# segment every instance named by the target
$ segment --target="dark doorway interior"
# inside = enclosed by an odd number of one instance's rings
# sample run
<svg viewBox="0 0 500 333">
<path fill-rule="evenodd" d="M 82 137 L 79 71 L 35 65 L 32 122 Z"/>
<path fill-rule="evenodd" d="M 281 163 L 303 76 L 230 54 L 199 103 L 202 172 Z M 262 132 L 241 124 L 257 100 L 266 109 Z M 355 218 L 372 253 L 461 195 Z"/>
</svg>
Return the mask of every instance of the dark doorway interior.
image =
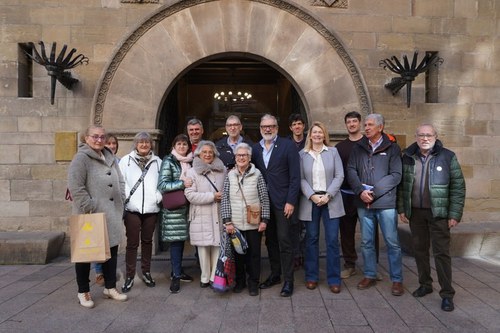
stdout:
<svg viewBox="0 0 500 333">
<path fill-rule="evenodd" d="M 160 142 L 159 155 L 161 157 L 170 152 L 172 139 L 179 133 L 185 133 L 185 125 L 188 120 L 195 117 L 201 120 L 204 125 L 204 139 L 217 140 L 224 134 L 225 119 L 232 114 L 236 114 L 242 119 L 244 134 L 254 141 L 258 141 L 260 137 L 258 125 L 262 115 L 266 113 L 273 114 L 278 118 L 280 129 L 280 135 L 289 135 L 288 116 L 293 113 L 301 113 L 306 118 L 304 106 L 296 90 L 290 81 L 278 71 L 262 61 L 247 57 L 238 55 L 234 56 L 223 56 L 202 63 L 188 71 L 185 75 L 181 77 L 169 92 L 161 111 L 159 122 L 159 127 L 164 134 Z M 225 95 L 220 99 L 214 99 L 217 92 L 221 98 L 221 91 Z M 248 99 L 245 93 L 250 94 Z M 230 92 L 233 94 L 228 98 Z"/>
</svg>

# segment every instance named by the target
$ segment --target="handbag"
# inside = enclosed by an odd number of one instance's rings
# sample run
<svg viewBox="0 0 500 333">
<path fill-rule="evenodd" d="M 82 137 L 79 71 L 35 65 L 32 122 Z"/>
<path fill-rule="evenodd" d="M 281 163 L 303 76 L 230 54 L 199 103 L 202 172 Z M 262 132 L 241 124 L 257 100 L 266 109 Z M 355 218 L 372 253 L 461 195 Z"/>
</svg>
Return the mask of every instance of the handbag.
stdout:
<svg viewBox="0 0 500 333">
<path fill-rule="evenodd" d="M 86 214 L 74 215 L 70 217 L 70 236 L 71 258 L 71 263 L 80 263 L 95 262 L 102 263 L 108 260 L 111 256 L 106 218 L 104 213 L 96 213 L 92 214 Z"/>
<path fill-rule="evenodd" d="M 252 225 L 258 225 L 261 221 L 261 208 L 260 203 L 257 203 L 248 205 L 245 197 L 238 176 L 238 185 L 240 189 L 242 197 L 244 201 L 246 207 L 247 217 L 247 223 L 251 224 Z"/>
<path fill-rule="evenodd" d="M 175 210 L 187 204 L 187 200 L 184 194 L 184 190 L 176 190 L 164 193 L 163 192 L 162 198 L 162 202 L 163 208 L 167 209 L 168 210 Z"/>
</svg>

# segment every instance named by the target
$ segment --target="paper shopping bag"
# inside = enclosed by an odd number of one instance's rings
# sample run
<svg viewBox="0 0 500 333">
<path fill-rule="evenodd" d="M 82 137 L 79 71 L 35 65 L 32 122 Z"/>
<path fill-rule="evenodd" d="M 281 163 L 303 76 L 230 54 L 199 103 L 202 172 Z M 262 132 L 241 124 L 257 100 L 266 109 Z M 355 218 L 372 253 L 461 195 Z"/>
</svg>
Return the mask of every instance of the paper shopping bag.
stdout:
<svg viewBox="0 0 500 333">
<path fill-rule="evenodd" d="M 71 262 L 75 263 L 88 262 L 105 262 L 111 257 L 106 219 L 104 213 L 96 213 L 94 214 L 83 214 L 71 216 L 70 221 Z"/>
</svg>

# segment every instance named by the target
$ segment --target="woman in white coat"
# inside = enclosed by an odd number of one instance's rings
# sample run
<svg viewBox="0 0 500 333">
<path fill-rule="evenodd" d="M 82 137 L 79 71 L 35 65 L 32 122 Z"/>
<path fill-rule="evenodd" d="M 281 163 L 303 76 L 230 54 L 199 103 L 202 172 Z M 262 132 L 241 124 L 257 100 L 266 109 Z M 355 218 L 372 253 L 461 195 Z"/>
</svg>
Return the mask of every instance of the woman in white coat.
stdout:
<svg viewBox="0 0 500 333">
<path fill-rule="evenodd" d="M 319 238 L 320 222 L 322 218 L 324 228 L 327 251 L 327 282 L 332 293 L 339 293 L 341 284 L 339 242 L 338 238 L 340 217 L 345 215 L 340 189 L 344 176 L 342 161 L 336 148 L 329 146 L 329 137 L 325 126 L 320 122 L 314 122 L 308 132 L 304 149 L 300 152 L 301 180 L 301 192 L 299 218 L 304 222 L 306 233 L 305 263 L 304 261 L 306 287 L 310 289 L 316 289 L 319 278 Z"/>
<path fill-rule="evenodd" d="M 155 287 L 155 281 L 152 277 L 150 271 L 152 252 L 152 242 L 162 195 L 157 189 L 159 173 L 162 162 L 160 158 L 153 153 L 153 140 L 148 132 L 139 132 L 134 138 L 133 151 L 120 160 L 119 166 L 125 180 L 125 191 L 127 198 L 125 202 L 125 212 L 124 219 L 126 230 L 127 243 L 126 250 L 126 279 L 122 288 L 123 292 L 129 292 L 134 284 L 138 247 L 141 243 L 141 259 L 142 279 L 148 287 Z"/>
<path fill-rule="evenodd" d="M 219 254 L 222 228 L 222 222 L 220 216 L 220 203 L 222 196 L 223 185 L 226 174 L 226 169 L 223 163 L 218 157 L 219 154 L 213 142 L 209 141 L 201 141 L 198 145 L 194 153 L 193 167 L 188 170 L 186 177 L 192 179 L 192 186 L 185 189 L 185 194 L 187 199 L 191 204 L 189 210 L 189 232 L 191 244 L 198 247 L 198 253 L 201 271 L 200 286 L 204 288 L 208 287 L 213 282 L 215 273 L 216 266 Z"/>
</svg>

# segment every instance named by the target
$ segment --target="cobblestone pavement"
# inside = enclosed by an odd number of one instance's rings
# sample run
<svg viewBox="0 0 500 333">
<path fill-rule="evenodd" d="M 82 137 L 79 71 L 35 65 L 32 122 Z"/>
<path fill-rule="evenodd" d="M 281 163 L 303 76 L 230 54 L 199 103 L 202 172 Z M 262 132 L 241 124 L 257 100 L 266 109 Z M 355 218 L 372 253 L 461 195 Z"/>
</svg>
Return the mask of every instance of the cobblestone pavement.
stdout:
<svg viewBox="0 0 500 333">
<path fill-rule="evenodd" d="M 61 258 L 47 265 L 0 266 L 0 333 L 15 332 L 236 332 L 305 332 L 309 333 L 340 332 L 500 332 L 500 258 L 482 257 L 453 258 L 453 279 L 457 293 L 455 297 L 455 311 L 448 313 L 441 310 L 436 281 L 433 293 L 419 300 L 411 296 L 411 292 L 418 286 L 414 258 L 403 257 L 405 294 L 399 297 L 391 296 L 386 260 L 381 259 L 380 272 L 384 278 L 375 287 L 361 291 L 355 287 L 362 277 L 358 266 L 358 274 L 343 282 L 341 294 L 332 294 L 325 282 L 324 259 L 321 260 L 320 287 L 312 291 L 305 288 L 302 269 L 296 272 L 295 292 L 291 298 L 279 297 L 280 286 L 262 291 L 259 297 L 250 297 L 246 291 L 240 294 L 227 293 L 221 294 L 199 287 L 199 273 L 194 260 L 185 260 L 185 271 L 195 277 L 194 283 L 181 283 L 181 293 L 169 294 L 169 262 L 158 255 L 153 263 L 153 274 L 157 283 L 156 288 L 149 288 L 137 277 L 127 302 L 122 303 L 102 298 L 102 287 L 91 285 L 91 291 L 96 305 L 94 309 L 85 309 L 78 304 L 74 267 L 67 258 Z M 266 258 L 263 262 L 264 273 L 263 277 L 267 276 L 268 262 Z M 124 269 L 124 259 L 122 254 L 119 258 L 119 269 Z M 119 271 L 119 287 L 123 282 L 123 273 Z M 381 250 L 381 258 L 385 255 Z"/>
</svg>

